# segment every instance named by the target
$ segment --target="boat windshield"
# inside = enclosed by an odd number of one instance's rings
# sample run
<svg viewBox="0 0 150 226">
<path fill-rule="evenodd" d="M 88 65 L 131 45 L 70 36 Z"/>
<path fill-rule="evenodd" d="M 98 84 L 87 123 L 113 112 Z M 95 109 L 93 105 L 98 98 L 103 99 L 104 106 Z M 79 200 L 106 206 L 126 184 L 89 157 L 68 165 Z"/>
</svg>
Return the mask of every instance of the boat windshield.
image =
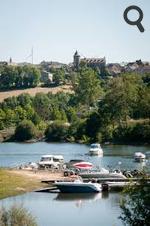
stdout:
<svg viewBox="0 0 150 226">
<path fill-rule="evenodd" d="M 42 157 L 40 161 L 51 161 L 51 157 Z"/>
<path fill-rule="evenodd" d="M 100 146 L 100 144 L 91 144 L 91 148 L 99 148 Z"/>
<path fill-rule="evenodd" d="M 63 162 L 63 159 L 55 157 L 53 159 L 54 162 Z"/>
</svg>

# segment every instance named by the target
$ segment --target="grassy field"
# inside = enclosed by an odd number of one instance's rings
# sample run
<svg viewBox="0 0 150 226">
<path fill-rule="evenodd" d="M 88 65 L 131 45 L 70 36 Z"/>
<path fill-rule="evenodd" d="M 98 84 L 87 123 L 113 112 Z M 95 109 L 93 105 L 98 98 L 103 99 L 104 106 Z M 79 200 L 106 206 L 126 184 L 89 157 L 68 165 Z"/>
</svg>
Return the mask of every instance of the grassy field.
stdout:
<svg viewBox="0 0 150 226">
<path fill-rule="evenodd" d="M 17 96 L 23 93 L 27 93 L 31 95 L 31 96 L 35 96 L 37 92 L 38 93 L 43 92 L 41 93 L 46 93 L 50 92 L 54 94 L 60 92 L 67 92 L 71 93 L 72 92 L 71 87 L 70 85 L 61 85 L 63 86 L 55 87 L 48 88 L 46 87 L 38 87 L 25 89 L 17 90 L 12 90 L 8 91 L 0 92 L 0 102 L 1 102 L 5 99 L 9 97 L 16 96 Z"/>
<path fill-rule="evenodd" d="M 30 178 L 23 174 L 21 175 L 19 175 L 14 172 L 10 170 L 4 169 L 0 169 L 0 199 L 25 193 L 26 192 L 32 191 L 42 187 L 46 185 L 44 184 L 42 184 L 39 179 L 36 179 Z"/>
</svg>

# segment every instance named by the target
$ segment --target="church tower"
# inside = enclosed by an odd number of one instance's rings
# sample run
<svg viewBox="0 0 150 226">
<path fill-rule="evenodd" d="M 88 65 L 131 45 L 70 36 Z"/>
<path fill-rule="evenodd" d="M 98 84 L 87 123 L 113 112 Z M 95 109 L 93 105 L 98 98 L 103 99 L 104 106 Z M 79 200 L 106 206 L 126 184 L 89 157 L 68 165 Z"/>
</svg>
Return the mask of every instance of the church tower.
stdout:
<svg viewBox="0 0 150 226">
<path fill-rule="evenodd" d="M 12 58 L 10 57 L 9 61 L 9 65 L 13 64 L 12 63 Z"/>
<path fill-rule="evenodd" d="M 77 51 L 76 51 L 73 57 L 73 64 L 75 69 L 78 70 L 79 70 L 80 60 L 80 56 Z"/>
</svg>

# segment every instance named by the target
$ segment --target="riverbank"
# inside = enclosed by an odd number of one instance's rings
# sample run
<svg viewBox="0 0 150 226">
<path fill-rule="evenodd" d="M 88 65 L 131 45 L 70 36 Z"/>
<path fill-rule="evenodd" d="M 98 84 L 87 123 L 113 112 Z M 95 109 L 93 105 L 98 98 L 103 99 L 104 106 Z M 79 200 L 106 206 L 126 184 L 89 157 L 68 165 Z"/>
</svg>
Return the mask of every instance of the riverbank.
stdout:
<svg viewBox="0 0 150 226">
<path fill-rule="evenodd" d="M 13 196 L 19 195 L 24 193 L 33 191 L 39 189 L 47 187 L 47 184 L 43 183 L 40 182 L 43 180 L 58 180 L 63 178 L 63 174 L 61 173 L 53 173 L 46 171 L 35 171 L 25 170 L 7 169 L 0 169 L 0 199 L 3 199 L 8 197 Z"/>
</svg>

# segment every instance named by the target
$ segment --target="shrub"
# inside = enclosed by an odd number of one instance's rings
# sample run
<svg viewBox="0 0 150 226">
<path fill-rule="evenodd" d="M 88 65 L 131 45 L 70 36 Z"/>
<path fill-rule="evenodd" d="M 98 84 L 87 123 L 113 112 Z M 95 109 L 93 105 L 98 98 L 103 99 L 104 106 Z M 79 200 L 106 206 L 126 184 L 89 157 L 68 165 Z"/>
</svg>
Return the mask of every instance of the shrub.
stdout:
<svg viewBox="0 0 150 226">
<path fill-rule="evenodd" d="M 4 208 L 0 209 L 0 225 L 3 226 L 11 226 L 9 225 L 16 226 L 37 226 L 37 224 L 34 217 L 24 208 L 21 206 L 12 206 L 11 208 L 7 210 Z"/>
<path fill-rule="evenodd" d="M 120 206 L 122 211 L 122 213 L 120 217 L 124 224 L 124 225 L 129 226 L 149 226 L 150 224 L 150 202 L 149 204 L 150 196 L 150 187 L 146 177 L 145 176 L 138 182 L 138 186 L 136 185 L 127 187 L 125 191 L 123 192 L 125 193 L 123 197 L 122 198 Z"/>
<path fill-rule="evenodd" d="M 25 141 L 36 137 L 37 133 L 37 129 L 36 128 L 32 122 L 28 120 L 25 120 L 21 122 L 17 127 L 15 131 L 15 139 L 18 141 Z"/>
<path fill-rule="evenodd" d="M 45 133 L 46 137 L 46 140 L 49 141 L 62 141 L 66 140 L 68 133 L 68 125 L 65 124 L 60 121 L 56 121 L 54 122 L 50 125 L 49 126 L 46 131 Z"/>
</svg>

